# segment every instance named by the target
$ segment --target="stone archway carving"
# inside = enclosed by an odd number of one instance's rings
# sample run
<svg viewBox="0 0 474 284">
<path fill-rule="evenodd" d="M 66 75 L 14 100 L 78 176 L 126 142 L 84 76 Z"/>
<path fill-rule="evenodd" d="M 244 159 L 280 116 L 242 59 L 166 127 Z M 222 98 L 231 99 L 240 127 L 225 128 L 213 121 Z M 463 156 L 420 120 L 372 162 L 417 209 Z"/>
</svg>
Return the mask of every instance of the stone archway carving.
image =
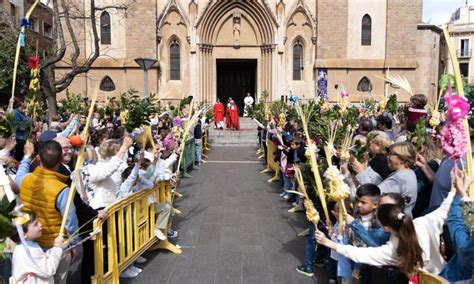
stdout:
<svg viewBox="0 0 474 284">
<path fill-rule="evenodd" d="M 200 83 L 199 88 L 201 96 L 205 100 L 211 101 L 215 92 L 215 55 L 220 50 L 226 50 L 229 55 L 235 52 L 237 58 L 242 56 L 242 49 L 260 48 L 257 58 L 251 57 L 258 60 L 258 69 L 257 76 L 258 78 L 257 89 L 261 91 L 266 90 L 271 93 L 273 84 L 272 77 L 273 54 L 275 49 L 275 37 L 278 24 L 275 18 L 269 10 L 264 1 L 259 1 L 210 1 L 201 14 L 195 25 L 199 41 L 198 45 L 200 52 L 198 56 L 199 60 L 200 76 Z M 219 35 L 224 31 L 230 39 L 226 42 L 222 42 L 222 36 Z M 247 40 L 248 34 L 244 34 L 245 31 L 253 33 L 252 38 L 255 38 L 255 42 Z"/>
<path fill-rule="evenodd" d="M 285 27 L 286 29 L 291 25 L 293 24 L 293 18 L 296 14 L 300 12 L 306 17 L 307 21 L 306 25 L 310 27 L 312 32 L 312 40 L 313 44 L 316 44 L 317 30 L 317 24 L 315 19 L 306 5 L 302 2 L 298 1 L 292 9 L 285 20 Z"/>
<path fill-rule="evenodd" d="M 219 27 L 219 24 L 224 16 L 231 11 L 239 10 L 241 13 L 254 21 L 259 32 L 259 44 L 274 44 L 274 35 L 275 29 L 278 25 L 275 19 L 268 11 L 268 10 L 257 1 L 247 1 L 243 2 L 231 1 L 220 1 L 209 7 L 206 7 L 206 9 L 196 24 L 200 38 L 201 43 L 209 44 L 213 44 L 213 38 L 215 38 L 215 34 Z"/>
<path fill-rule="evenodd" d="M 180 16 L 182 20 L 181 24 L 185 26 L 186 28 L 190 27 L 190 20 L 187 18 L 186 13 L 183 12 L 184 10 L 176 0 L 169 0 L 167 5 L 166 7 L 158 17 L 157 22 L 156 20 L 157 34 L 157 43 L 159 44 L 161 43 L 162 35 L 161 29 L 166 23 L 165 18 L 166 20 L 167 15 L 174 11 L 175 12 Z M 189 38 L 189 28 L 188 31 L 188 35 L 187 35 Z"/>
</svg>

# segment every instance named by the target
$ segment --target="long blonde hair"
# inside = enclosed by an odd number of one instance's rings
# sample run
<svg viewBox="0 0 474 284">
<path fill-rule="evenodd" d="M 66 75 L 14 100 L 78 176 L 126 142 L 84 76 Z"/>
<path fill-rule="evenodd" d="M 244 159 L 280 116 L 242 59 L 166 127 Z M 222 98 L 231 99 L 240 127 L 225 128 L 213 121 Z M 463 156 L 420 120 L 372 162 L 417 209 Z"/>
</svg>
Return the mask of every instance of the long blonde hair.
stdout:
<svg viewBox="0 0 474 284">
<path fill-rule="evenodd" d="M 403 142 L 399 142 L 395 143 L 390 146 L 389 151 L 390 154 L 398 156 L 403 162 L 407 167 L 411 168 L 415 165 L 416 159 L 416 151 L 415 147 L 409 142 L 405 141 Z"/>
</svg>

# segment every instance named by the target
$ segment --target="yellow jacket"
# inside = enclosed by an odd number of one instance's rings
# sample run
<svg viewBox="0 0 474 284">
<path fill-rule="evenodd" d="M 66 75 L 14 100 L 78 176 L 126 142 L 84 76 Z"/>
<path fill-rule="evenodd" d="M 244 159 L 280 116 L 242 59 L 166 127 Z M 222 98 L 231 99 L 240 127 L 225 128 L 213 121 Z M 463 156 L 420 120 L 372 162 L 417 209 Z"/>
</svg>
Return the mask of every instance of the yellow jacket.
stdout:
<svg viewBox="0 0 474 284">
<path fill-rule="evenodd" d="M 56 200 L 61 191 L 67 188 L 66 182 L 67 177 L 57 172 L 46 169 L 40 166 L 39 166 L 31 173 L 26 175 L 23 180 L 20 187 L 20 199 L 25 211 L 33 211 L 38 217 L 38 219 L 42 225 L 42 235 L 37 241 L 41 247 L 53 247 L 54 239 L 58 236 L 62 220 L 62 216 L 56 205 Z"/>
</svg>

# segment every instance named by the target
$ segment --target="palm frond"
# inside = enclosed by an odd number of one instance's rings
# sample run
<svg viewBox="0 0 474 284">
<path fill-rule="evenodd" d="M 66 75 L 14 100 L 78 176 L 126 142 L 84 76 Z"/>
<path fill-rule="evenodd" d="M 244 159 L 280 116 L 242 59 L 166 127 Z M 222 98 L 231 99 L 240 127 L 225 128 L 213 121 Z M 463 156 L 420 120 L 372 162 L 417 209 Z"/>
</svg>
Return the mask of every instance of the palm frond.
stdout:
<svg viewBox="0 0 474 284">
<path fill-rule="evenodd" d="M 413 95 L 413 91 L 411 87 L 411 85 L 406 77 L 399 75 L 395 74 L 391 74 L 384 77 L 383 77 L 375 75 L 375 77 L 383 80 L 387 82 L 397 86 L 403 89 L 404 90 L 411 96 Z"/>
</svg>

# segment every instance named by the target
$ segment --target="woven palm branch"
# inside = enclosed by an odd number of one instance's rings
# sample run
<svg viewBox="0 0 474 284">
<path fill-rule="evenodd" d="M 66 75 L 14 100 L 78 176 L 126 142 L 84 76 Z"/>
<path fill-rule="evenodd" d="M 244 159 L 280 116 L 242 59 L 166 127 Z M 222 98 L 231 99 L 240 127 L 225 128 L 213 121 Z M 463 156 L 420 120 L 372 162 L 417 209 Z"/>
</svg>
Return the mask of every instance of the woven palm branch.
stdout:
<svg viewBox="0 0 474 284">
<path fill-rule="evenodd" d="M 413 91 L 411 87 L 411 85 L 407 79 L 403 76 L 395 74 L 394 75 L 390 74 L 385 77 L 383 77 L 375 75 L 375 77 L 383 80 L 387 82 L 397 86 L 403 89 L 404 90 L 411 96 L 413 95 Z"/>
</svg>

